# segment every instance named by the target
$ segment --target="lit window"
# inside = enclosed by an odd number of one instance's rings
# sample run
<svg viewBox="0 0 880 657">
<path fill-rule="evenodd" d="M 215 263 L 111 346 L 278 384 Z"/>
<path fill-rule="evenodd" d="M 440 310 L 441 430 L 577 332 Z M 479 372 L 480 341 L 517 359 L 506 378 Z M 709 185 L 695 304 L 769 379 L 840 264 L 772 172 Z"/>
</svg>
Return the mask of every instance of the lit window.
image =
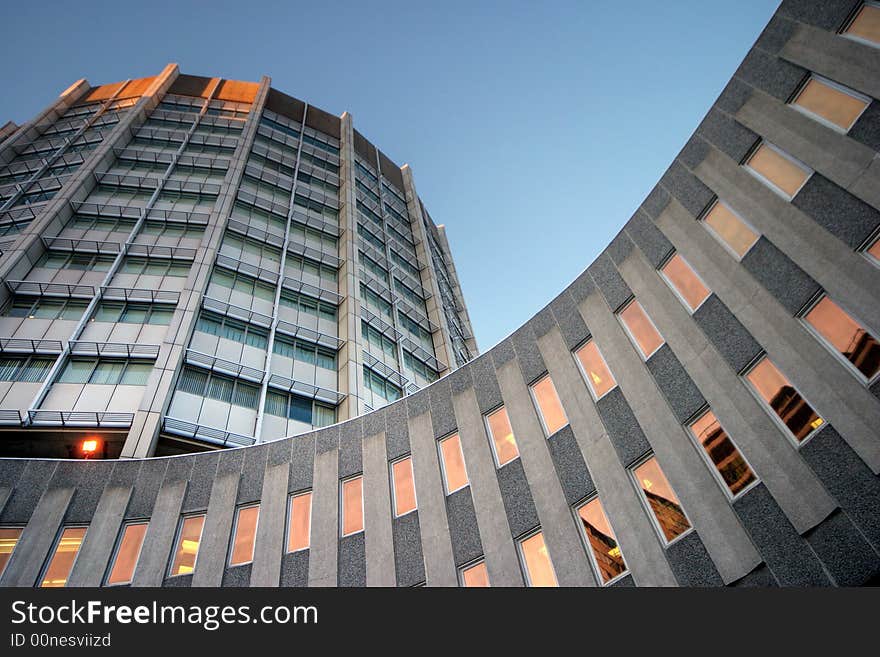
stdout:
<svg viewBox="0 0 880 657">
<path fill-rule="evenodd" d="M 827 296 L 823 296 L 802 318 L 833 349 L 847 360 L 869 381 L 880 371 L 880 344 L 877 340 Z"/>
<path fill-rule="evenodd" d="M 114 557 L 113 564 L 107 579 L 107 585 L 126 584 L 131 582 L 139 557 L 148 525 L 148 522 L 135 522 L 125 524 Z"/>
<path fill-rule="evenodd" d="M 529 387 L 544 429 L 547 436 L 554 434 L 568 423 L 567 417 L 558 396 L 552 380 L 548 374 Z"/>
<path fill-rule="evenodd" d="M 765 141 L 754 151 L 745 164 L 746 168 L 763 182 L 789 200 L 795 196 L 812 173 L 810 169 Z"/>
<path fill-rule="evenodd" d="M 873 262 L 879 266 L 880 266 L 880 238 L 877 238 L 864 252 L 869 255 Z"/>
<path fill-rule="evenodd" d="M 802 441 L 824 424 L 823 420 L 765 355 L 745 376 L 760 397 L 774 412 L 798 442 Z"/>
<path fill-rule="evenodd" d="M 1 577 L 16 545 L 20 538 L 22 532 L 22 528 L 12 527 L 4 527 L 0 529 L 0 575 Z"/>
<path fill-rule="evenodd" d="M 650 319 L 637 301 L 633 300 L 618 314 L 632 340 L 646 360 L 663 345 L 664 341 Z"/>
<path fill-rule="evenodd" d="M 461 569 L 461 581 L 464 587 L 490 587 L 488 573 L 485 561 L 479 561 L 479 562 L 466 566 Z"/>
<path fill-rule="evenodd" d="M 539 531 L 517 542 L 525 572 L 527 585 L 533 587 L 557 587 L 558 583 L 550 556 L 544 540 L 543 533 Z"/>
<path fill-rule="evenodd" d="M 497 465 L 502 466 L 518 457 L 519 452 L 506 409 L 502 407 L 486 416 L 486 423 Z"/>
<path fill-rule="evenodd" d="M 253 561 L 254 548 L 260 509 L 259 503 L 237 509 L 235 524 L 233 531 L 233 539 L 229 563 L 232 566 L 249 563 Z"/>
<path fill-rule="evenodd" d="M 705 299 L 710 295 L 710 291 L 703 283 L 686 261 L 676 252 L 661 269 L 663 276 L 670 284 L 680 298 L 691 311 L 696 311 Z"/>
<path fill-rule="evenodd" d="M 358 476 L 342 482 L 342 535 L 345 536 L 364 531 L 363 487 L 363 476 Z"/>
<path fill-rule="evenodd" d="M 599 399 L 616 386 L 616 382 L 598 348 L 594 340 L 590 340 L 575 352 L 576 357 L 584 376 L 595 399 Z"/>
<path fill-rule="evenodd" d="M 412 461 L 411 457 L 407 457 L 391 463 L 395 518 L 404 515 L 416 509 L 417 508 L 416 497 L 416 493 L 414 485 Z"/>
<path fill-rule="evenodd" d="M 310 548 L 311 492 L 306 492 L 291 496 L 289 501 L 288 520 L 287 553 Z"/>
<path fill-rule="evenodd" d="M 607 584 L 627 571 L 627 567 L 625 563 L 614 533 L 608 521 L 601 503 L 598 498 L 594 498 L 577 508 L 577 512 L 592 559 L 593 564 L 601 578 L 602 584 Z"/>
<path fill-rule="evenodd" d="M 805 84 L 792 103 L 795 108 L 827 125 L 845 131 L 849 130 L 867 107 L 870 102 L 868 98 L 825 79 L 812 76 Z"/>
<path fill-rule="evenodd" d="M 641 464 L 634 468 L 633 473 L 638 486 L 641 491 L 662 536 L 667 543 L 689 530 L 691 526 L 687 519 L 676 495 L 661 469 L 656 458 L 652 456 Z"/>
<path fill-rule="evenodd" d="M 87 530 L 87 527 L 67 527 L 62 530 L 55 546 L 51 557 L 45 569 L 41 582 L 40 587 L 65 587 Z"/>
<path fill-rule="evenodd" d="M 444 477 L 444 481 L 447 494 L 450 494 L 468 485 L 469 482 L 461 446 L 459 434 L 455 434 L 439 441 L 440 454 L 441 458 L 441 467 Z"/>
<path fill-rule="evenodd" d="M 759 234 L 749 226 L 725 204 L 719 201 L 715 203 L 703 218 L 703 222 L 718 239 L 738 258 L 742 258 L 759 239 Z"/>
<path fill-rule="evenodd" d="M 855 40 L 871 45 L 877 46 L 880 45 L 880 5 L 872 2 L 866 2 L 859 10 L 853 19 L 846 27 L 843 31 L 844 35 Z"/>
<path fill-rule="evenodd" d="M 193 572 L 196 562 L 205 519 L 205 515 L 201 514 L 182 518 L 170 574 L 172 576 L 189 574 Z"/>
<path fill-rule="evenodd" d="M 756 480 L 756 476 L 720 424 L 712 411 L 708 410 L 690 425 L 689 429 L 727 487 L 731 495 L 736 496 Z"/>
</svg>

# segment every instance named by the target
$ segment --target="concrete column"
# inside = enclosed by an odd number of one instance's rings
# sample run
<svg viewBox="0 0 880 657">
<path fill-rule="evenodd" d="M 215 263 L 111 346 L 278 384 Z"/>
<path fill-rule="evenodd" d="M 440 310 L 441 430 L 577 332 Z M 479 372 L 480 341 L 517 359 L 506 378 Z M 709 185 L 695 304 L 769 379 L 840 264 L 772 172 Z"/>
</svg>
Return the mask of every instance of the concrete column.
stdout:
<svg viewBox="0 0 880 657">
<path fill-rule="evenodd" d="M 279 586 L 282 558 L 286 547 L 287 525 L 288 485 L 290 465 L 288 461 L 275 465 L 268 465 L 264 475 L 261 497 L 260 518 L 258 524 L 250 584 L 252 586 Z"/>
<path fill-rule="evenodd" d="M 337 560 L 340 529 L 339 520 L 339 507 L 340 485 L 338 477 L 338 449 L 333 449 L 323 452 L 317 453 L 315 457 L 312 507 L 311 546 L 309 552 L 309 567 L 308 586 L 332 587 L 337 585 Z"/>
<path fill-rule="evenodd" d="M 379 586 L 392 587 L 396 585 L 393 537 L 391 520 L 393 509 L 391 494 L 389 465 L 386 454 L 385 432 L 364 437 L 363 449 L 366 574 L 366 586 Z"/>
<path fill-rule="evenodd" d="M 176 480 L 163 485 L 157 496 L 139 559 L 132 582 L 132 587 L 156 587 L 162 585 L 169 568 L 169 559 L 180 520 L 182 505 L 188 482 L 184 480 Z"/>
<path fill-rule="evenodd" d="M 234 520 L 238 490 L 241 474 L 239 469 L 230 469 L 224 472 L 222 456 L 218 468 L 218 472 L 213 482 L 192 581 L 193 587 L 217 587 L 222 584 L 223 576 L 227 563 L 231 532 Z"/>
<path fill-rule="evenodd" d="M 84 558 L 77 558 L 67 582 L 67 587 L 98 587 L 102 585 L 116 545 L 132 491 L 131 487 L 107 487 L 103 492 L 80 550 L 80 555 Z"/>
</svg>

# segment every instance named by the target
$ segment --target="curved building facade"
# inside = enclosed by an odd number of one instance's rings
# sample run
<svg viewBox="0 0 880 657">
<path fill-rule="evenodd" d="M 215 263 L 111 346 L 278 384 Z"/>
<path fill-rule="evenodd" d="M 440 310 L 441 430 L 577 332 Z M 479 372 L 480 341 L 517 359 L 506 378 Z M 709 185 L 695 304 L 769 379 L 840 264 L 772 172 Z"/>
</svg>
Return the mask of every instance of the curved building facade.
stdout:
<svg viewBox="0 0 880 657">
<path fill-rule="evenodd" d="M 603 252 L 576 280 L 514 334 L 477 358 L 471 344 L 459 368 L 418 391 L 352 420 L 239 449 L 143 459 L 103 460 L 0 459 L 0 524 L 4 586 L 364 586 L 549 585 L 578 586 L 849 586 L 876 582 L 880 571 L 880 243 L 880 118 L 880 7 L 872 3 L 784 1 L 702 123 L 636 213 Z M 256 86 L 242 135 L 262 129 L 252 117 L 272 106 L 273 93 L 266 82 Z M 140 112 L 182 83 L 169 68 L 130 112 Z M 412 227 L 422 208 L 402 174 Z M 348 125 L 355 170 L 365 146 Z M 250 163 L 241 157 L 229 166 L 246 170 Z M 357 208 L 357 184 L 346 201 Z"/>
</svg>

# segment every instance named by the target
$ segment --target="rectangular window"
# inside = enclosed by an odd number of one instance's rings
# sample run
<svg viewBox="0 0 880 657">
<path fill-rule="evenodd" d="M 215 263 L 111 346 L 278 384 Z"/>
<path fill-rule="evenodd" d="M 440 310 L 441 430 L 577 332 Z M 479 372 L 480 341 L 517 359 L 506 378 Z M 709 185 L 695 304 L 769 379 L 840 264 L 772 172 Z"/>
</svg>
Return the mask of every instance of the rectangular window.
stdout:
<svg viewBox="0 0 880 657">
<path fill-rule="evenodd" d="M 616 387 L 616 382 L 594 340 L 590 340 L 575 351 L 576 360 L 595 400 L 599 399 Z"/>
<path fill-rule="evenodd" d="M 0 575 L 1 577 L 9 560 L 21 536 L 22 528 L 18 527 L 0 527 Z"/>
<path fill-rule="evenodd" d="M 655 353 L 665 342 L 637 300 L 632 300 L 618 315 L 632 341 L 637 347 L 645 360 Z"/>
<path fill-rule="evenodd" d="M 597 496 L 577 507 L 577 513 L 583 532 L 583 536 L 587 545 L 593 565 L 603 584 L 607 584 L 627 572 L 627 567 L 625 563 L 613 531 L 606 516 L 602 505 Z"/>
<path fill-rule="evenodd" d="M 467 486 L 469 482 L 458 433 L 438 441 L 441 459 L 441 467 L 444 478 L 444 482 L 447 495 Z"/>
<path fill-rule="evenodd" d="M 791 104 L 798 110 L 810 117 L 836 130 L 848 132 L 871 102 L 869 98 L 826 79 L 813 75 L 807 81 Z"/>
<path fill-rule="evenodd" d="M 391 463 L 395 518 L 401 516 L 413 511 L 417 508 L 416 497 L 416 493 L 414 485 L 412 461 L 411 457 L 406 457 Z"/>
<path fill-rule="evenodd" d="M 731 496 L 735 497 L 757 480 L 755 475 L 711 410 L 708 410 L 688 426 L 690 431 L 705 455 L 716 470 Z"/>
<path fill-rule="evenodd" d="M 460 578 L 461 582 L 464 587 L 490 587 L 487 568 L 484 560 L 479 560 L 481 561 L 462 567 L 460 571 Z"/>
<path fill-rule="evenodd" d="M 310 548 L 311 499 L 313 494 L 309 491 L 290 496 L 288 517 L 287 552 L 293 552 Z"/>
<path fill-rule="evenodd" d="M 747 170 L 787 200 L 791 200 L 803 186 L 812 173 L 812 170 L 768 142 L 762 142 L 744 164 Z"/>
<path fill-rule="evenodd" d="M 558 583 L 553 565 L 541 531 L 539 531 L 518 541 L 517 543 L 526 578 L 526 585 L 532 587 L 557 587 Z"/>
<path fill-rule="evenodd" d="M 519 457 L 519 452 L 506 409 L 503 406 L 485 416 L 487 429 L 491 442 L 497 466 L 500 467 Z"/>
<path fill-rule="evenodd" d="M 880 343 L 858 323 L 827 296 L 823 296 L 802 316 L 805 322 L 835 353 L 841 356 L 850 364 L 867 380 L 872 380 L 880 370 Z"/>
<path fill-rule="evenodd" d="M 260 504 L 237 508 L 233 534 L 233 538 L 229 561 L 230 566 L 240 565 L 252 562 L 253 558 L 257 527 L 259 519 Z"/>
<path fill-rule="evenodd" d="M 345 536 L 364 531 L 363 487 L 363 476 L 358 476 L 342 482 L 341 492 L 342 500 L 341 508 L 342 512 L 342 535 Z"/>
<path fill-rule="evenodd" d="M 656 457 L 651 456 L 632 470 L 633 475 L 663 540 L 668 543 L 687 532 L 691 527 L 677 496 L 659 466 Z"/>
<path fill-rule="evenodd" d="M 723 202 L 717 201 L 703 217 L 703 222 L 719 240 L 737 259 L 741 259 L 759 239 L 760 234 L 754 230 Z"/>
<path fill-rule="evenodd" d="M 785 426 L 798 443 L 802 442 L 823 425 L 824 421 L 767 357 L 763 356 L 757 364 L 746 374 L 746 378 L 753 389 Z"/>
<path fill-rule="evenodd" d="M 126 523 L 123 527 L 113 559 L 111 568 L 106 581 L 107 585 L 127 584 L 131 582 L 140 554 L 148 525 L 146 521 Z"/>
<path fill-rule="evenodd" d="M 569 423 L 567 417 L 558 396 L 550 375 L 546 375 L 538 381 L 530 386 L 530 391 L 546 435 L 550 436 Z"/>
<path fill-rule="evenodd" d="M 880 266 L 880 237 L 874 239 L 873 243 L 872 243 L 863 251 L 875 265 Z"/>
<path fill-rule="evenodd" d="M 192 573 L 196 564 L 205 518 L 205 514 L 182 517 L 178 533 L 170 575 L 171 576 L 183 575 Z"/>
<path fill-rule="evenodd" d="M 872 2 L 866 2 L 859 10 L 841 33 L 845 36 L 860 42 L 877 47 L 880 46 L 880 4 Z"/>
<path fill-rule="evenodd" d="M 43 572 L 40 587 L 65 587 L 87 530 L 87 527 L 64 527 L 60 533 L 55 545 L 51 556 Z"/>
<path fill-rule="evenodd" d="M 661 267 L 660 271 L 663 277 L 670 285 L 677 295 L 691 312 L 696 311 L 711 293 L 696 273 L 677 252 Z"/>
</svg>

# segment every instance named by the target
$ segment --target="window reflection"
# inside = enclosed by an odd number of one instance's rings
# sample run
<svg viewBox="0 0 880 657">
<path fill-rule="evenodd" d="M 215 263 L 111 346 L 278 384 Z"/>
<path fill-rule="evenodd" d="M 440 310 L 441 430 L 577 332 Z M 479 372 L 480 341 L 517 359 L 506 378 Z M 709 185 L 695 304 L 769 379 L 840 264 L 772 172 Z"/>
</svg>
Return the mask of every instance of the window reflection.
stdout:
<svg viewBox="0 0 880 657">
<path fill-rule="evenodd" d="M 468 484 L 468 478 L 461 446 L 459 434 L 455 434 L 440 441 L 440 449 L 442 470 L 447 494 L 454 492 L 462 488 Z"/>
<path fill-rule="evenodd" d="M 575 354 L 595 398 L 598 399 L 616 386 L 616 382 L 594 341 L 590 340 L 576 351 Z"/>
<path fill-rule="evenodd" d="M 809 172 L 777 150 L 771 147 L 766 143 L 762 143 L 751 156 L 746 164 L 750 169 L 758 174 L 789 198 L 791 198 L 798 192 L 809 176 Z"/>
<path fill-rule="evenodd" d="M 704 217 L 704 223 L 740 258 L 746 254 L 759 238 L 759 234 L 754 231 L 747 225 L 729 208 L 721 201 L 715 203 L 709 212 Z"/>
<path fill-rule="evenodd" d="M 416 509 L 416 493 L 414 485 L 412 462 L 411 456 L 397 461 L 392 464 L 393 489 L 394 493 L 395 516 L 400 516 Z"/>
<path fill-rule="evenodd" d="M 22 528 L 0 528 L 0 576 L 2 576 L 3 572 L 22 533 Z"/>
<path fill-rule="evenodd" d="M 531 386 L 532 394 L 538 409 L 545 431 L 549 437 L 567 424 L 568 420 L 551 378 L 546 376 Z"/>
<path fill-rule="evenodd" d="M 147 521 L 137 523 L 130 523 L 124 526 L 122 536 L 114 560 L 113 566 L 107 579 L 107 585 L 123 584 L 131 582 L 140 553 L 148 525 Z"/>
<path fill-rule="evenodd" d="M 230 565 L 237 565 L 249 563 L 253 560 L 254 547 L 260 508 L 259 504 L 238 509 L 230 561 Z"/>
<path fill-rule="evenodd" d="M 849 130 L 867 106 L 865 101 L 812 76 L 807 82 L 795 100 L 794 105 L 837 126 L 845 131 Z"/>
<path fill-rule="evenodd" d="M 363 480 L 362 475 L 354 478 L 344 481 L 342 485 L 342 508 L 343 536 L 353 534 L 364 530 L 363 515 Z"/>
<path fill-rule="evenodd" d="M 506 409 L 502 407 L 488 415 L 486 419 L 489 433 L 493 445 L 497 463 L 500 467 L 518 457 L 519 452 Z"/>
<path fill-rule="evenodd" d="M 43 576 L 40 587 L 65 587 L 87 530 L 85 527 L 68 527 L 63 530 Z"/>
<path fill-rule="evenodd" d="M 647 359 L 665 342 L 639 303 L 633 299 L 619 314 L 631 337 L 638 347 L 643 357 Z"/>
<path fill-rule="evenodd" d="M 614 533 L 610 526 L 601 503 L 597 497 L 576 509 L 595 564 L 603 583 L 607 583 L 628 570 L 626 566 Z"/>
<path fill-rule="evenodd" d="M 170 575 L 174 576 L 192 573 L 196 562 L 205 518 L 205 514 L 189 516 L 183 519 L 179 535 L 177 547 Z"/>
<path fill-rule="evenodd" d="M 465 587 L 490 587 L 486 563 L 482 561 L 462 569 L 462 582 Z"/>
<path fill-rule="evenodd" d="M 681 256 L 676 252 L 661 269 L 666 278 L 674 287 L 691 311 L 695 311 L 709 295 L 710 291 L 702 282 L 693 270 Z"/>
<path fill-rule="evenodd" d="M 558 583 L 552 563 L 541 531 L 519 542 L 520 550 L 526 572 L 527 585 L 533 587 L 557 587 Z"/>
<path fill-rule="evenodd" d="M 824 420 L 820 417 L 768 358 L 764 357 L 745 377 L 761 397 L 779 417 L 799 443 L 824 424 Z"/>
<path fill-rule="evenodd" d="M 880 7 L 872 4 L 866 4 L 860 10 L 848 27 L 843 31 L 846 35 L 875 44 L 880 45 Z"/>
<path fill-rule="evenodd" d="M 656 457 L 652 457 L 634 469 L 635 477 L 667 542 L 671 541 L 688 530 L 691 526 L 683 511 L 678 498 L 659 466 Z"/>
<path fill-rule="evenodd" d="M 696 439 L 718 471 L 732 495 L 736 495 L 757 479 L 753 472 L 718 421 L 713 412 L 709 410 L 691 425 L 690 429 Z"/>
<path fill-rule="evenodd" d="M 289 506 L 289 518 L 287 542 L 287 553 L 308 548 L 310 545 L 311 491 L 291 496 Z"/>
<path fill-rule="evenodd" d="M 851 317 L 828 297 L 824 296 L 804 317 L 805 321 L 811 325 L 827 342 L 850 362 L 868 379 L 873 378 L 880 370 L 880 343 Z"/>
</svg>

